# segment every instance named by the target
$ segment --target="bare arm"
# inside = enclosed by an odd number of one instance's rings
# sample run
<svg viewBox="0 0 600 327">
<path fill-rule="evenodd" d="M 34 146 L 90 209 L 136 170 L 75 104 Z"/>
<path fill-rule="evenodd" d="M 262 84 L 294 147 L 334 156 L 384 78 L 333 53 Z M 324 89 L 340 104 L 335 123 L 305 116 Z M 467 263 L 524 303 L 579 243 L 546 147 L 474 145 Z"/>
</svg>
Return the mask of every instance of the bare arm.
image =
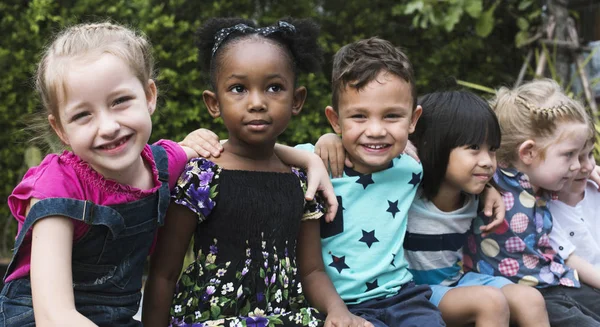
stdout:
<svg viewBox="0 0 600 327">
<path fill-rule="evenodd" d="M 567 265 L 576 270 L 577 270 L 580 280 L 586 284 L 597 289 L 600 289 L 600 269 L 597 268 L 584 259 L 572 253 L 565 261 Z"/>
<path fill-rule="evenodd" d="M 324 219 L 328 222 L 333 221 L 337 212 L 338 205 L 336 197 L 327 171 L 321 160 L 318 156 L 311 152 L 292 148 L 293 147 L 277 144 L 275 146 L 275 153 L 281 160 L 287 164 L 307 169 L 307 189 L 305 193 L 305 198 L 311 201 L 317 191 L 321 191 L 324 200 L 327 208 L 327 212 Z"/>
<path fill-rule="evenodd" d="M 372 324 L 362 318 L 356 316 L 349 312 L 345 304 L 338 294 L 325 271 L 321 252 L 320 229 L 319 220 L 310 220 L 302 222 L 299 235 L 297 255 L 302 284 L 304 293 L 309 303 L 320 311 L 327 314 L 327 318 L 325 323 L 325 327 L 336 326 L 343 326 L 372 327 Z"/>
<path fill-rule="evenodd" d="M 93 322 L 76 311 L 74 299 L 71 261 L 73 242 L 73 224 L 70 218 L 59 216 L 54 216 L 41 219 L 33 225 L 31 255 L 31 269 L 30 273 L 32 297 L 36 326 L 96 326 Z M 31 206 L 38 200 L 32 199 Z"/>
<path fill-rule="evenodd" d="M 484 236 L 493 231 L 497 227 L 504 222 L 506 212 L 504 203 L 501 195 L 497 189 L 493 187 L 488 185 L 486 186 L 481 194 L 481 200 L 483 208 L 484 215 L 490 219 L 488 224 L 480 227 L 483 236 Z"/>
<path fill-rule="evenodd" d="M 186 252 L 197 224 L 197 216 L 191 211 L 185 207 L 172 202 L 168 209 L 164 227 L 159 229 L 158 241 L 151 257 L 149 275 L 145 285 L 142 316 L 143 326 L 158 326 L 163 327 L 168 325 L 171 305 L 176 283 L 179 277 Z"/>
</svg>

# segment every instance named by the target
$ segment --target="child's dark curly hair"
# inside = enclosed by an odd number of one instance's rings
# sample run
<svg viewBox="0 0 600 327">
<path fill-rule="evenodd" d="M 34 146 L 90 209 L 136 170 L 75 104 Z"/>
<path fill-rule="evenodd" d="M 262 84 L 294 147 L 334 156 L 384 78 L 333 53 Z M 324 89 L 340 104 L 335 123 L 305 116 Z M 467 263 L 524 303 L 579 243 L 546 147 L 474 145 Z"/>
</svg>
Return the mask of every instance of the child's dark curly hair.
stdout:
<svg viewBox="0 0 600 327">
<path fill-rule="evenodd" d="M 289 23 L 295 27 L 295 33 L 283 30 L 264 36 L 256 33 L 233 32 L 221 42 L 213 56 L 213 48 L 215 44 L 215 35 L 224 28 L 232 27 L 238 24 L 244 24 L 253 28 L 257 28 L 256 23 L 251 20 L 239 18 L 211 18 L 197 30 L 197 45 L 201 69 L 210 71 L 210 83 L 212 88 L 216 90 L 216 75 L 225 50 L 238 41 L 251 37 L 261 37 L 272 41 L 280 46 L 288 56 L 296 77 L 299 72 L 316 72 L 320 70 L 323 56 L 323 52 L 317 41 L 320 27 L 313 21 L 309 19 L 303 19 L 283 18 L 279 20 Z"/>
</svg>

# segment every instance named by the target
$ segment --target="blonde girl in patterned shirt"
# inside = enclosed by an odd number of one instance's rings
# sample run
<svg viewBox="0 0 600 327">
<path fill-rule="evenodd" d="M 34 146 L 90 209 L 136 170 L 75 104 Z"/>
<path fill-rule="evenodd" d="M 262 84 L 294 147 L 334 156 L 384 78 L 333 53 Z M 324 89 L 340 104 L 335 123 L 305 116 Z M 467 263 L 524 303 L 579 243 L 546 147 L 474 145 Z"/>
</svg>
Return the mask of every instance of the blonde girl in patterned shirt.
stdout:
<svg viewBox="0 0 600 327">
<path fill-rule="evenodd" d="M 473 235 L 469 237 L 463 259 L 465 267 L 481 273 L 505 277 L 516 283 L 530 285 L 537 288 L 544 296 L 551 326 L 600 326 L 600 292 L 580 281 L 575 270 L 571 269 L 551 246 L 549 235 L 553 226 L 551 215 L 546 204 L 580 169 L 578 154 L 590 136 L 589 117 L 581 104 L 565 95 L 556 82 L 548 79 L 543 79 L 530 82 L 514 89 L 501 88 L 491 103 L 500 123 L 502 136 L 501 145 L 496 154 L 499 164 L 494 179 L 504 192 L 503 197 L 506 208 L 506 222 L 493 232 L 483 236 L 479 231 L 479 226 L 486 223 L 485 218 L 477 218 L 472 227 Z M 533 306 L 523 310 L 537 310 Z"/>
</svg>

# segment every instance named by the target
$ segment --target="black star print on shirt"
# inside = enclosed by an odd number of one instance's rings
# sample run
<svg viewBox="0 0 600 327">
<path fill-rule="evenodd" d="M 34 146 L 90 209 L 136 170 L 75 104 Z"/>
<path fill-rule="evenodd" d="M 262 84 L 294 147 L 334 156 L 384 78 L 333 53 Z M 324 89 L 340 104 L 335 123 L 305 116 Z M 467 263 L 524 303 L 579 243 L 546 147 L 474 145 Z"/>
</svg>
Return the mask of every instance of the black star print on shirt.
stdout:
<svg viewBox="0 0 600 327">
<path fill-rule="evenodd" d="M 363 235 L 361 239 L 358 241 L 366 243 L 368 246 L 370 248 L 372 244 L 379 241 L 375 236 L 375 232 L 373 229 L 371 232 L 367 232 L 364 230 L 362 230 Z"/>
<path fill-rule="evenodd" d="M 351 268 L 345 263 L 345 256 L 339 257 L 334 256 L 336 255 L 331 255 L 333 261 L 328 265 L 338 270 L 338 273 L 341 273 L 343 269 L 347 269 Z"/>
<path fill-rule="evenodd" d="M 391 213 L 394 219 L 396 213 L 400 212 L 400 210 L 398 208 L 398 203 L 399 201 L 392 202 L 388 200 L 388 202 L 387 200 L 389 206 L 387 210 L 386 211 Z"/>
<path fill-rule="evenodd" d="M 363 189 L 366 189 L 368 185 L 373 184 L 374 184 L 371 173 L 366 175 L 363 175 L 359 177 L 359 179 L 355 182 L 361 184 L 363 187 Z"/>
<path fill-rule="evenodd" d="M 366 282 L 366 287 L 367 287 L 366 291 L 368 292 L 369 291 L 377 288 L 378 287 L 379 287 L 377 278 L 372 282 Z"/>
<path fill-rule="evenodd" d="M 415 174 L 416 173 L 412 173 L 412 177 L 410 181 L 408 183 L 413 185 L 413 187 L 414 187 L 418 186 L 421 180 L 421 173 Z"/>
</svg>

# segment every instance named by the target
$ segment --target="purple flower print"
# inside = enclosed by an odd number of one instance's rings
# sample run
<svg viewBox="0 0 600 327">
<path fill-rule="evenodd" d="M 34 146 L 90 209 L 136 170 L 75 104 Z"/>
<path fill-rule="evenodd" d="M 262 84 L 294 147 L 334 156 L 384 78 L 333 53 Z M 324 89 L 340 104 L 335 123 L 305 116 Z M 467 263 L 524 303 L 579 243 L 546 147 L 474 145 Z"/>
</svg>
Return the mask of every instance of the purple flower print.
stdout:
<svg viewBox="0 0 600 327">
<path fill-rule="evenodd" d="M 258 317 L 247 317 L 245 320 L 247 326 L 250 327 L 263 327 L 267 326 L 268 322 L 268 319 L 264 317 L 260 316 Z"/>
<path fill-rule="evenodd" d="M 205 159 L 201 161 L 200 169 L 201 168 L 203 170 L 208 170 L 216 165 L 212 162 L 208 160 Z"/>
<path fill-rule="evenodd" d="M 209 249 L 210 253 L 214 254 L 218 254 L 218 247 L 215 245 L 211 245 Z"/>
<path fill-rule="evenodd" d="M 201 214 L 205 216 L 205 217 L 209 215 L 214 206 L 214 201 L 210 197 L 210 188 L 207 186 L 200 186 L 196 188 L 194 184 L 191 184 L 188 190 L 189 194 L 193 199 L 197 201 L 197 205 L 199 210 Z"/>
<path fill-rule="evenodd" d="M 211 171 L 202 171 L 199 176 L 200 184 L 202 186 L 208 186 L 212 179 L 214 175 L 215 174 Z"/>
<path fill-rule="evenodd" d="M 264 294 L 263 292 L 259 292 L 256 294 L 257 300 L 258 302 L 262 302 L 264 299 Z"/>
</svg>

